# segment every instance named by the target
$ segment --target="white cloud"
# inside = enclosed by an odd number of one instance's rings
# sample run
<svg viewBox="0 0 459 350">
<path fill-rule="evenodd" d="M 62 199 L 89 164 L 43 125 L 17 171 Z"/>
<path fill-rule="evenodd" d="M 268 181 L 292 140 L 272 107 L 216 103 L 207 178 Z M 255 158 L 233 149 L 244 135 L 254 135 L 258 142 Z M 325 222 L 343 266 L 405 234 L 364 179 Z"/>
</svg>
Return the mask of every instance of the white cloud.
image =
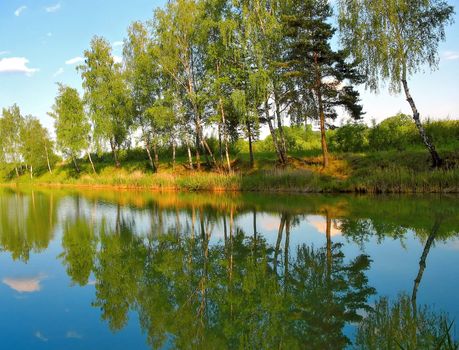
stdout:
<svg viewBox="0 0 459 350">
<path fill-rule="evenodd" d="M 48 338 L 43 335 L 40 331 L 36 331 L 34 335 L 35 335 L 35 337 L 44 342 L 47 342 L 48 340 Z"/>
<path fill-rule="evenodd" d="M 11 53 L 8 51 L 0 51 L 0 56 L 2 56 Z"/>
<path fill-rule="evenodd" d="M 53 77 L 56 77 L 64 73 L 64 70 L 61 66 L 53 75 Z"/>
<path fill-rule="evenodd" d="M 57 12 L 61 7 L 61 5 L 62 4 L 58 3 L 57 4 L 49 6 L 45 8 L 45 11 L 49 13 Z"/>
<path fill-rule="evenodd" d="M 75 331 L 68 331 L 66 334 L 66 338 L 75 339 L 81 339 L 83 338 L 82 335 Z"/>
<path fill-rule="evenodd" d="M 123 46 L 124 42 L 123 44 L 123 41 L 116 41 L 114 42 L 113 42 L 112 46 L 115 47 L 119 47 Z"/>
<path fill-rule="evenodd" d="M 0 73 L 23 73 L 30 76 L 40 70 L 36 68 L 31 68 L 26 65 L 30 62 L 27 58 L 21 57 L 13 57 L 7 58 L 0 59 Z"/>
<path fill-rule="evenodd" d="M 16 17 L 17 16 L 20 16 L 24 10 L 25 11 L 27 8 L 27 6 L 22 6 L 18 8 L 17 8 L 14 13 Z"/>
<path fill-rule="evenodd" d="M 121 63 L 123 62 L 123 58 L 120 56 L 115 55 L 114 57 L 113 55 L 114 62 L 117 63 Z"/>
<path fill-rule="evenodd" d="M 84 60 L 85 59 L 79 56 L 77 57 L 75 57 L 70 59 L 65 62 L 65 64 L 70 65 L 72 65 L 83 62 Z"/>
<path fill-rule="evenodd" d="M 459 52 L 455 51 L 445 51 L 442 56 L 444 60 L 458 60 L 459 58 Z"/>
</svg>

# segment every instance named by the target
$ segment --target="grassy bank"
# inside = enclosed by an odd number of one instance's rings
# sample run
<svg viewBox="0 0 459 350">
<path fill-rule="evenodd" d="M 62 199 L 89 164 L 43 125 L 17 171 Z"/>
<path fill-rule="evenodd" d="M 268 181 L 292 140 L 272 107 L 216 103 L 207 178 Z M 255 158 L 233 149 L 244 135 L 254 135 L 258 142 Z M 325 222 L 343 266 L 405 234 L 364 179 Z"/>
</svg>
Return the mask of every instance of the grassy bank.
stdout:
<svg viewBox="0 0 459 350">
<path fill-rule="evenodd" d="M 96 174 L 92 173 L 90 165 L 82 161 L 80 173 L 76 173 L 71 164 L 60 164 L 51 173 L 45 173 L 32 179 L 26 174 L 17 178 L 13 177 L 8 183 L 20 185 L 75 186 L 133 188 L 140 188 L 156 190 L 211 191 L 250 191 L 273 192 L 323 192 L 327 193 L 342 192 L 383 193 L 459 193 L 459 187 L 459 150 L 444 151 L 443 156 L 447 160 L 448 168 L 435 170 L 430 168 L 430 156 L 423 150 L 411 150 L 401 152 L 393 151 L 370 153 L 346 153 L 335 155 L 327 169 L 322 169 L 320 155 L 313 152 L 292 154 L 288 167 L 281 168 L 276 165 L 274 154 L 268 153 L 259 153 L 254 168 L 249 168 L 247 155 L 241 153 L 233 161 L 234 172 L 230 174 L 220 171 L 211 170 L 195 171 L 186 169 L 184 160 L 179 159 L 175 167 L 166 162 L 160 164 L 158 173 L 153 174 L 144 160 L 124 161 L 122 167 L 118 169 L 113 166 L 107 157 L 97 163 Z"/>
</svg>

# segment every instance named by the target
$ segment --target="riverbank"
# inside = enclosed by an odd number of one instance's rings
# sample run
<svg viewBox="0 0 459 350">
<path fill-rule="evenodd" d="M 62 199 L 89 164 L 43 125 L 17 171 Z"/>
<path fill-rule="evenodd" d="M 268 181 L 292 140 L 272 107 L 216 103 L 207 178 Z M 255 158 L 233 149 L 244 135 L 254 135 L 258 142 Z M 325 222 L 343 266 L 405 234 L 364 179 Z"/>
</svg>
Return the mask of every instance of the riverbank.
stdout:
<svg viewBox="0 0 459 350">
<path fill-rule="evenodd" d="M 268 192 L 324 193 L 459 193 L 459 169 L 455 165 L 459 158 L 458 151 L 451 151 L 445 156 L 450 168 L 431 169 L 429 156 L 423 151 L 406 151 L 404 152 L 381 152 L 370 154 L 343 154 L 334 157 L 326 170 L 321 167 L 319 156 L 292 156 L 287 167 L 280 168 L 267 156 L 259 160 L 253 169 L 249 168 L 247 162 L 241 157 L 233 161 L 234 171 L 229 174 L 222 171 L 191 171 L 179 163 L 174 167 L 168 163 L 160 164 L 158 173 L 152 173 L 143 162 L 125 162 L 120 169 L 108 164 L 100 163 L 96 169 L 97 174 L 92 173 L 88 164 L 81 164 L 81 173 L 76 173 L 69 164 L 61 164 L 54 169 L 52 174 L 45 173 L 32 179 L 26 174 L 8 181 L 7 185 L 18 185 L 80 187 L 133 188 L 153 190 L 188 191 L 245 191 Z"/>
</svg>

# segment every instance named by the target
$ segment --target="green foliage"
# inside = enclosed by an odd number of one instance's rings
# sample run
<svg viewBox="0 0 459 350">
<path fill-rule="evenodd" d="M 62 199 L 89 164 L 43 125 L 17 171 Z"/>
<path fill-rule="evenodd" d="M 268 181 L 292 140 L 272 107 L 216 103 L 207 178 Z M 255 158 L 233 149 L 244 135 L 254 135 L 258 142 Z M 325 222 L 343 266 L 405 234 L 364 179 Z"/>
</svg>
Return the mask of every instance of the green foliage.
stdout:
<svg viewBox="0 0 459 350">
<path fill-rule="evenodd" d="M 31 174 L 35 168 L 41 170 L 46 169 L 49 160 L 50 165 L 54 165 L 57 159 L 53 152 L 53 145 L 50 139 L 47 131 L 40 123 L 38 119 L 30 116 L 25 118 L 20 131 L 21 143 L 20 151 L 24 161 L 30 168 Z"/>
<path fill-rule="evenodd" d="M 0 132 L 2 151 L 2 157 L 5 162 L 16 167 L 22 162 L 20 162 L 21 154 L 20 156 L 21 139 L 20 134 L 23 122 L 23 117 L 18 106 L 14 105 L 8 109 L 4 108 L 2 112 L 2 117 L 0 120 Z"/>
<path fill-rule="evenodd" d="M 304 151 L 319 150 L 321 146 L 320 139 L 320 135 L 316 132 L 313 131 L 311 125 L 307 125 L 307 127 L 284 127 L 284 131 L 287 148 L 290 152 L 299 152 Z M 272 141 L 272 137 L 271 135 L 263 140 L 256 143 L 256 150 L 263 152 L 274 152 L 274 146 Z"/>
<path fill-rule="evenodd" d="M 438 44 L 445 39 L 445 27 L 453 21 L 454 8 L 443 0 L 399 0 L 395 1 L 377 0 L 340 0 L 339 5 L 339 20 L 342 42 L 352 53 L 359 62 L 361 71 L 367 78 L 367 84 L 371 89 L 376 90 L 380 81 L 389 81 L 391 90 L 399 92 L 401 88 L 401 82 L 427 65 L 432 68 L 436 68 L 438 63 Z"/>
<path fill-rule="evenodd" d="M 458 348 L 459 344 L 452 339 L 452 327 L 453 323 L 449 322 L 446 315 L 438 315 L 428 308 L 413 306 L 410 298 L 406 295 L 400 295 L 396 301 L 391 303 L 387 298 L 382 298 L 376 302 L 374 310 L 362 321 L 359 327 L 355 347 L 357 349 L 373 350 L 380 349 L 425 349 L 454 350 Z"/>
<path fill-rule="evenodd" d="M 364 151 L 368 149 L 369 141 L 369 128 L 364 124 L 348 121 L 347 123 L 338 128 L 330 138 L 331 148 L 337 151 L 342 152 L 360 152 Z"/>
<path fill-rule="evenodd" d="M 121 146 L 126 140 L 129 128 L 132 123 L 132 106 L 124 78 L 124 74 L 119 63 L 115 63 L 110 44 L 104 38 L 95 36 L 91 42 L 91 49 L 85 51 L 84 55 L 86 59 L 84 64 L 78 67 L 83 80 L 83 87 L 85 91 L 84 99 L 89 109 L 89 115 L 93 125 L 94 140 L 101 146 L 101 143 L 109 142 L 116 159 L 117 152 Z"/>
<path fill-rule="evenodd" d="M 57 146 L 65 155 L 72 157 L 78 157 L 82 151 L 88 148 L 89 144 L 90 126 L 89 121 L 84 111 L 84 105 L 76 89 L 59 84 L 58 94 L 56 97 L 55 103 L 52 108 L 54 110 L 48 114 L 55 119 L 55 126 Z"/>
<path fill-rule="evenodd" d="M 433 140 L 434 140 L 440 145 L 445 146 L 453 150 L 455 149 L 459 149 L 459 120 L 441 120 L 437 121 L 429 120 L 425 123 L 425 127 L 427 132 Z"/>
<path fill-rule="evenodd" d="M 420 143 L 420 138 L 410 116 L 401 113 L 386 119 L 371 129 L 368 136 L 370 149 L 377 151 L 394 149 L 399 150 L 405 150 L 409 147 Z"/>
</svg>

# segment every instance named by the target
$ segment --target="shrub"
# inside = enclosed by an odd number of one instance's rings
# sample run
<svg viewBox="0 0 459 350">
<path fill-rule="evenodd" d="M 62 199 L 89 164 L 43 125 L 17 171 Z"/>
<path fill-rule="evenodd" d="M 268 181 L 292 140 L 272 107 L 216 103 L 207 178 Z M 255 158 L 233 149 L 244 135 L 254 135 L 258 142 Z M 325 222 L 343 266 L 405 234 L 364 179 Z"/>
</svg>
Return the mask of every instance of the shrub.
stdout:
<svg viewBox="0 0 459 350">
<path fill-rule="evenodd" d="M 336 130 L 334 134 L 330 138 L 330 148 L 337 151 L 346 152 L 361 152 L 368 148 L 368 137 L 369 129 L 365 124 L 350 121 L 345 124 Z"/>
<path fill-rule="evenodd" d="M 415 125 L 410 116 L 400 113 L 395 116 L 386 119 L 371 129 L 368 136 L 369 145 L 370 149 L 376 151 L 394 149 L 401 151 L 406 149 L 410 146 L 420 144 L 420 138 L 416 129 Z"/>
</svg>

